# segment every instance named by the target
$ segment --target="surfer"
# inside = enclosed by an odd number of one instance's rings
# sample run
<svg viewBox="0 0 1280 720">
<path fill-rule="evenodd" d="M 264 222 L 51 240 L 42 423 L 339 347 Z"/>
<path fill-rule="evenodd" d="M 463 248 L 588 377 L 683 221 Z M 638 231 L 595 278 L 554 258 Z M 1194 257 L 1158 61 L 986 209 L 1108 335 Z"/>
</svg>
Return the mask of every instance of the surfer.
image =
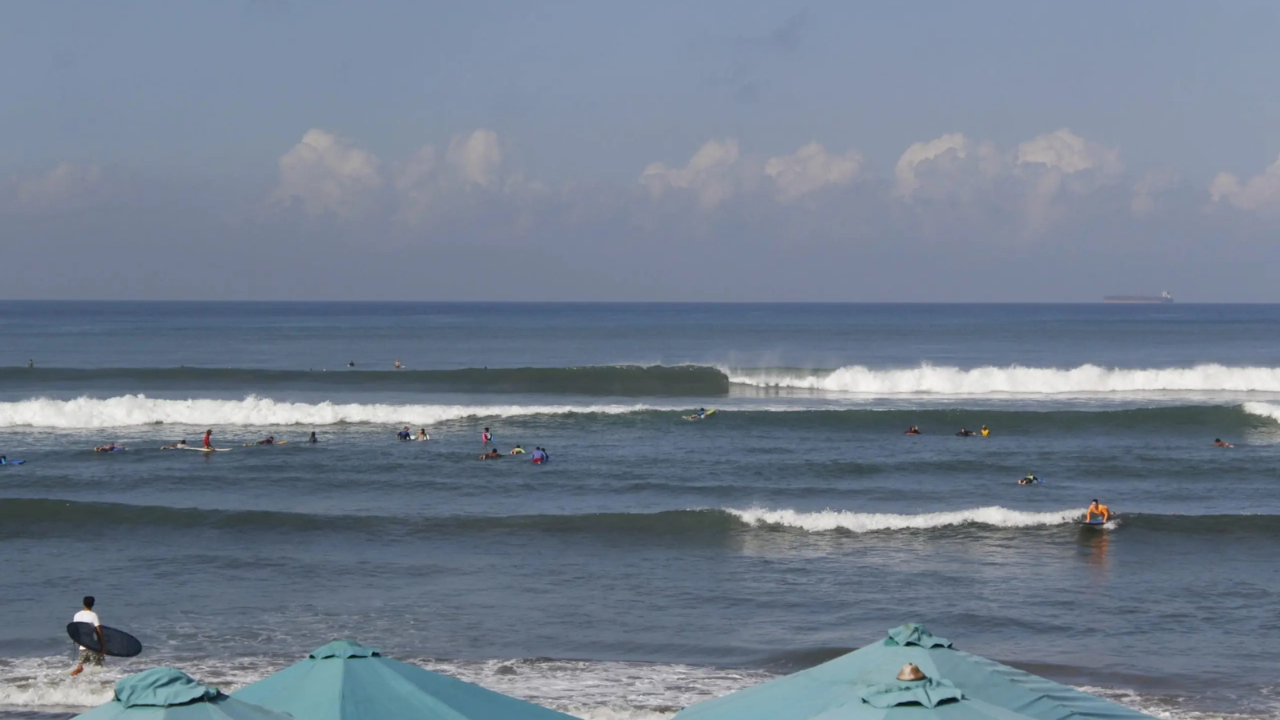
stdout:
<svg viewBox="0 0 1280 720">
<path fill-rule="evenodd" d="M 903 433 L 909 435 L 919 435 L 922 433 L 917 426 L 912 425 Z"/>
<path fill-rule="evenodd" d="M 525 454 L 526 452 L 519 443 L 509 452 L 510 455 L 514 455 Z"/>
<path fill-rule="evenodd" d="M 125 449 L 125 448 L 117 446 L 115 442 L 113 441 L 107 445 L 94 447 L 94 451 L 98 453 L 107 453 Z"/>
<path fill-rule="evenodd" d="M 1038 483 L 1040 482 L 1039 478 L 1033 474 L 1029 473 L 1018 480 L 1018 485 L 1028 485 Z"/>
<path fill-rule="evenodd" d="M 412 439 L 412 435 L 409 429 L 409 426 L 405 425 L 397 434 L 398 439 L 401 441 L 407 441 Z"/>
<path fill-rule="evenodd" d="M 980 433 L 982 437 L 990 437 L 990 431 L 987 426 L 983 425 L 980 429 Z"/>
<path fill-rule="evenodd" d="M 402 369 L 402 365 L 400 361 L 398 360 L 397 359 L 394 363 L 394 370 L 398 370 Z"/>
<path fill-rule="evenodd" d="M 482 445 L 488 445 L 492 440 L 492 435 L 489 428 L 485 427 L 482 433 Z"/>
<path fill-rule="evenodd" d="M 536 447 L 531 456 L 531 462 L 534 464 L 543 464 L 549 459 L 544 450 L 540 447 Z"/>
<path fill-rule="evenodd" d="M 1215 447 L 1231 448 L 1235 447 L 1232 444 L 1225 442 L 1219 438 L 1215 438 L 1214 443 Z"/>
<path fill-rule="evenodd" d="M 268 437 L 256 443 L 258 445 L 275 445 L 275 440 L 274 436 L 268 436 Z"/>
<path fill-rule="evenodd" d="M 104 648 L 106 644 L 102 632 L 99 618 L 94 610 L 95 600 L 94 596 L 84 596 L 83 601 L 83 609 L 74 615 L 73 622 L 80 622 L 92 624 L 95 628 L 100 648 Z M 83 672 L 86 663 L 95 666 L 101 666 L 103 662 L 103 654 L 80 645 L 77 666 L 69 675 L 75 676 Z"/>
<path fill-rule="evenodd" d="M 1099 503 L 1098 499 L 1092 499 L 1090 505 L 1086 511 L 1085 522 L 1090 523 L 1092 519 L 1096 514 L 1101 519 L 1104 524 L 1109 521 L 1110 515 L 1110 511 L 1108 507 Z"/>
<path fill-rule="evenodd" d="M 185 438 L 177 442 L 163 446 L 159 449 L 185 449 L 187 446 L 187 442 Z"/>
<path fill-rule="evenodd" d="M 314 444 L 318 443 L 318 439 L 315 431 L 311 431 L 309 438 L 306 442 L 310 444 Z"/>
<path fill-rule="evenodd" d="M 488 452 L 479 456 L 479 459 L 483 460 L 494 459 L 501 459 L 502 455 L 496 448 L 493 448 Z"/>
<path fill-rule="evenodd" d="M 429 441 L 430 439 L 429 435 L 425 432 L 425 428 L 420 428 L 420 429 L 417 435 L 414 439 L 418 441 Z"/>
<path fill-rule="evenodd" d="M 202 448 L 207 451 L 215 450 L 211 439 L 212 433 L 212 429 L 207 429 L 202 441 Z"/>
<path fill-rule="evenodd" d="M 965 428 L 961 428 L 959 432 L 956 433 L 957 436 L 964 437 L 969 437 L 974 436 L 977 434 Z"/>
</svg>

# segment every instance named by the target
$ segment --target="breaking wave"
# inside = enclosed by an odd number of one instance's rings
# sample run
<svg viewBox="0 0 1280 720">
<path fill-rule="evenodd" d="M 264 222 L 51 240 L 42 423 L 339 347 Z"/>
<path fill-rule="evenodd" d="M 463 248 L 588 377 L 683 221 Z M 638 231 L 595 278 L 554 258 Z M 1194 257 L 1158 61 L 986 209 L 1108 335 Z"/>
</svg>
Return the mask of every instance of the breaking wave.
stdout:
<svg viewBox="0 0 1280 720">
<path fill-rule="evenodd" d="M 921 530 L 968 525 L 983 525 L 1005 528 L 1019 528 L 1060 525 L 1079 518 L 1082 513 L 1079 508 L 1048 512 L 1034 512 L 1014 510 L 997 506 L 913 515 L 883 513 L 864 513 L 836 510 L 805 512 L 788 509 L 725 509 L 743 522 L 753 526 L 780 526 L 800 529 L 810 532 L 843 531 L 857 533 L 898 530 Z"/>
<path fill-rule="evenodd" d="M 0 428 L 24 427 L 71 429 L 125 427 L 158 424 L 240 426 L 283 426 L 296 425 L 323 426 L 341 424 L 398 424 L 429 425 L 472 417 L 511 417 L 537 415 L 595 414 L 622 414 L 654 409 L 643 405 L 510 405 L 358 404 L 284 402 L 251 396 L 241 400 L 197 399 L 178 400 L 149 398 L 143 395 L 128 395 L 103 399 L 83 397 L 72 400 L 40 398 L 0 403 Z"/>
<path fill-rule="evenodd" d="M 724 370 L 732 384 L 766 388 L 806 389 L 877 396 L 923 394 L 968 396 L 998 394 L 1030 395 L 1057 394 L 1087 395 L 1169 391 L 1178 392 L 1280 392 L 1280 367 L 1230 367 L 1218 364 L 1207 364 L 1186 368 L 1140 369 L 1109 368 L 1088 364 L 1069 369 L 1024 367 L 1016 365 L 1005 367 L 988 366 L 968 369 L 924 364 L 916 368 L 879 370 L 857 365 L 829 371 L 781 370 Z"/>
<path fill-rule="evenodd" d="M 1245 412 L 1252 415 L 1268 418 L 1275 421 L 1280 422 L 1280 404 L 1260 402 L 1245 402 L 1242 407 Z"/>
</svg>

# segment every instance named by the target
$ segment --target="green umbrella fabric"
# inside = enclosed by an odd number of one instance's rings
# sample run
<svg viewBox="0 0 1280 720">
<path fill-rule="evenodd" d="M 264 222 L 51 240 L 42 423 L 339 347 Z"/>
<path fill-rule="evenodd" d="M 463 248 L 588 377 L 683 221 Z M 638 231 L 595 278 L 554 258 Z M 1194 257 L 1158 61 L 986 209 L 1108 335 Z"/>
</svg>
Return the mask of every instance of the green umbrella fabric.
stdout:
<svg viewBox="0 0 1280 720">
<path fill-rule="evenodd" d="M 285 714 L 259 707 L 223 694 L 215 688 L 203 685 L 177 669 L 160 667 L 148 670 L 122 679 L 116 683 L 112 701 L 79 715 L 76 719 L 91 720 L 294 720 Z"/>
<path fill-rule="evenodd" d="M 406 663 L 382 657 L 379 650 L 341 639 L 319 648 L 302 661 L 233 693 L 236 698 L 289 714 L 298 720 L 575 720 L 571 716 Z"/>
<path fill-rule="evenodd" d="M 1152 717 L 1058 683 L 953 648 L 950 641 L 933 635 L 921 624 L 907 624 L 889 631 L 888 638 L 810 669 L 689 707 L 677 714 L 675 720 L 874 720 L 886 711 L 907 720 L 906 710 L 957 713 L 976 709 L 994 718 L 1000 709 L 1026 720 L 1148 720 Z M 947 702 L 930 709 L 917 702 L 888 709 L 877 708 L 862 697 L 867 688 L 894 682 L 900 670 L 908 663 L 915 664 L 930 680 L 945 681 L 963 693 L 962 709 L 947 707 L 957 703 Z"/>
</svg>

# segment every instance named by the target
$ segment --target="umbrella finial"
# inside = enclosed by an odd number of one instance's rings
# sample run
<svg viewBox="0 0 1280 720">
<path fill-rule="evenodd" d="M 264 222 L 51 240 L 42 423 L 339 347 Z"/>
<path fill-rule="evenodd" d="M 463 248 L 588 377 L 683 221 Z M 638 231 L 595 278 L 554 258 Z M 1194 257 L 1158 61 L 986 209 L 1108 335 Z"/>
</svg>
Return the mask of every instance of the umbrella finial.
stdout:
<svg viewBox="0 0 1280 720">
<path fill-rule="evenodd" d="M 900 671 L 896 679 L 900 681 L 918 681 L 925 680 L 926 676 L 916 664 L 912 663 L 907 663 Z"/>
</svg>

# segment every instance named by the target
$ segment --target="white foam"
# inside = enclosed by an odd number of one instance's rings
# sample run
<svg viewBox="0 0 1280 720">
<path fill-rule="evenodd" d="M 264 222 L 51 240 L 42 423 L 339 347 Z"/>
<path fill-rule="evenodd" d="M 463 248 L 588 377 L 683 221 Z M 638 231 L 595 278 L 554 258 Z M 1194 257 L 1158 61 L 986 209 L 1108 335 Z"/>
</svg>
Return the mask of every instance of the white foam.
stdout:
<svg viewBox="0 0 1280 720">
<path fill-rule="evenodd" d="M 1264 417 L 1280 422 L 1280 405 L 1272 403 L 1258 402 L 1247 402 L 1242 405 L 1245 412 L 1254 415 Z"/>
<path fill-rule="evenodd" d="M 1005 367 L 987 366 L 969 369 L 923 364 L 917 368 L 877 370 L 862 366 L 846 366 L 833 371 L 722 370 L 732 383 L 759 387 L 806 389 L 880 396 L 923 394 L 965 396 L 999 394 L 1024 395 L 1062 394 L 1087 395 L 1162 391 L 1173 392 L 1280 392 L 1280 367 L 1230 367 L 1218 364 L 1204 364 L 1186 368 L 1140 369 L 1109 368 L 1088 364 L 1069 369 L 1024 367 L 1016 365 Z"/>
<path fill-rule="evenodd" d="M 815 512 L 805 512 L 788 509 L 751 508 L 742 510 L 728 508 L 724 509 L 750 525 L 774 525 L 798 528 L 811 532 L 826 532 L 841 530 L 857 533 L 911 529 L 926 529 L 975 524 L 1011 528 L 1060 525 L 1078 518 L 1083 514 L 1079 508 L 1049 512 L 1030 512 L 992 506 L 961 510 L 919 514 L 863 513 L 831 509 Z"/>
<path fill-rule="evenodd" d="M 284 402 L 252 396 L 239 400 L 197 399 L 178 400 L 149 398 L 143 395 L 127 395 L 109 398 L 82 397 L 72 400 L 40 398 L 0 403 L 0 428 L 23 427 L 72 429 L 140 426 L 160 423 L 199 426 L 283 426 L 294 425 L 323 426 L 347 423 L 364 424 L 409 424 L 421 426 L 474 417 L 507 417 L 580 413 L 620 414 L 655 409 L 642 405 L 601 405 L 579 406 L 557 405 L 438 405 L 352 404 Z"/>
</svg>

